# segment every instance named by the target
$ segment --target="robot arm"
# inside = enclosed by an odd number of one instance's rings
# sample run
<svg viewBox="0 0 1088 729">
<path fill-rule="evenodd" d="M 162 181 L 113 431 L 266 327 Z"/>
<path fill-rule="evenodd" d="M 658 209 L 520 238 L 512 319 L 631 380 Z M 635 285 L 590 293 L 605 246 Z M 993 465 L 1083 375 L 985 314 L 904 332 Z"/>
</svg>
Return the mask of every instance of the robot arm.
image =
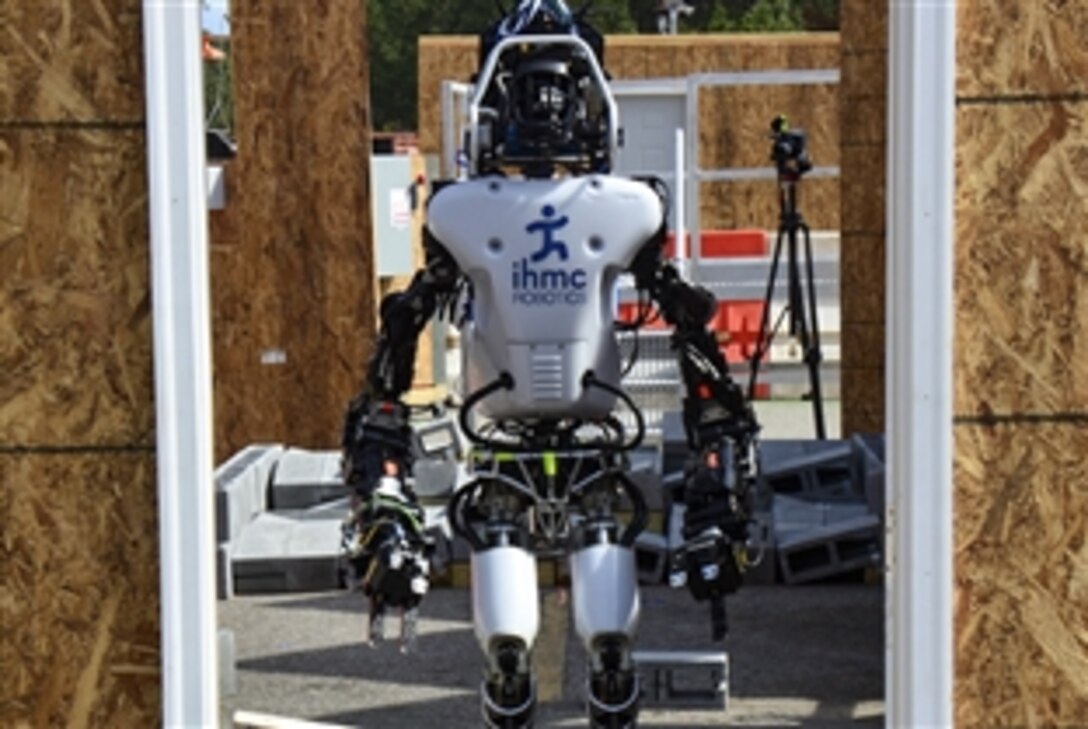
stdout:
<svg viewBox="0 0 1088 729">
<path fill-rule="evenodd" d="M 342 442 L 344 481 L 354 491 L 353 508 L 344 528 L 345 551 L 355 574 L 370 599 L 370 633 L 372 640 L 382 636 L 382 618 L 388 606 L 405 610 L 405 639 L 410 639 L 413 611 L 428 589 L 428 555 L 434 546 L 423 530 L 423 514 L 408 483 L 415 453 L 414 436 L 408 421 L 409 409 L 400 399 L 412 382 L 418 337 L 439 306 L 452 301 L 458 292 L 460 273 L 451 256 L 426 232 L 427 266 L 416 274 L 407 290 L 387 295 L 380 306 L 381 330 L 377 346 L 369 366 L 364 391 L 350 403 L 345 419 Z"/>
<path fill-rule="evenodd" d="M 376 348 L 369 365 L 364 389 L 350 404 L 346 415 L 341 446 L 344 452 L 346 482 L 362 497 L 368 497 L 384 475 L 395 467 L 397 475 L 411 473 L 411 430 L 408 424 L 407 409 L 401 401 L 402 395 L 410 388 L 414 373 L 414 362 L 420 334 L 439 306 L 451 303 L 458 293 L 461 277 L 458 267 L 446 250 L 425 229 L 426 267 L 417 273 L 406 290 L 386 295 L 380 306 L 381 328 Z"/>
<path fill-rule="evenodd" d="M 714 639 L 720 639 L 727 631 L 723 597 L 740 587 L 750 514 L 751 453 L 755 436 L 759 428 L 752 409 L 738 384 L 732 378 L 713 332 L 706 326 L 716 311 L 716 300 L 708 290 L 685 282 L 673 266 L 663 261 L 661 256 L 664 228 L 644 247 L 631 266 L 637 287 L 650 295 L 673 330 L 672 346 L 677 355 L 686 393 L 683 404 L 684 424 L 692 456 L 686 469 L 682 497 L 686 507 L 683 533 L 686 543 L 673 567 L 674 583 L 686 583 L 696 600 L 710 600 Z"/>
</svg>

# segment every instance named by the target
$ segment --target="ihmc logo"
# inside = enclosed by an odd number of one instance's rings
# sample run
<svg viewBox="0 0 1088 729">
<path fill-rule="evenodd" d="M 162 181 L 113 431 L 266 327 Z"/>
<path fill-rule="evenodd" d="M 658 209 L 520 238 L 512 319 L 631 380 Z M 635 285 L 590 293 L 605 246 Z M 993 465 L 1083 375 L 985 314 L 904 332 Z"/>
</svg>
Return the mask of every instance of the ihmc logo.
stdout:
<svg viewBox="0 0 1088 729">
<path fill-rule="evenodd" d="M 513 302 L 524 305 L 554 305 L 561 304 L 576 305 L 584 303 L 587 272 L 580 268 L 546 268 L 535 266 L 554 256 L 564 263 L 570 258 L 567 244 L 555 236 L 557 232 L 568 225 L 570 219 L 566 216 L 556 218 L 556 210 L 547 204 L 541 211 L 543 218 L 526 225 L 526 232 L 532 234 L 540 233 L 542 237 L 541 247 L 528 257 L 514 262 L 512 274 Z"/>
</svg>

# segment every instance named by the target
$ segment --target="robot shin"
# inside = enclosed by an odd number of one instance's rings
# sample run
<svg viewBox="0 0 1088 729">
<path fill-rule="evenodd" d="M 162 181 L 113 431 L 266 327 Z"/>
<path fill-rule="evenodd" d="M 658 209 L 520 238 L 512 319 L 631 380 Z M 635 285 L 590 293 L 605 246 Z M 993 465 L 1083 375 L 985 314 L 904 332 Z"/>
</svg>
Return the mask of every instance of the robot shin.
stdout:
<svg viewBox="0 0 1088 729">
<path fill-rule="evenodd" d="M 530 654 L 540 623 L 535 555 L 521 547 L 502 545 L 474 552 L 472 556 L 472 601 L 476 636 L 487 657 L 488 666 L 487 675 L 480 691 L 483 717 L 488 727 L 531 727 L 536 704 L 536 687 L 530 664 Z"/>
<path fill-rule="evenodd" d="M 572 597 L 575 627 L 587 651 L 592 655 L 600 639 L 621 636 L 629 642 L 636 629 L 639 615 L 639 598 L 636 579 L 634 552 L 629 548 L 614 544 L 596 544 L 576 551 L 570 557 Z"/>
<path fill-rule="evenodd" d="M 631 655 L 631 650 L 640 610 L 633 549 L 612 542 L 587 546 L 574 552 L 570 557 L 575 627 L 588 654 L 586 697 L 591 726 L 633 726 L 638 711 L 639 685 Z"/>
<path fill-rule="evenodd" d="M 472 580 L 472 602 L 476 636 L 482 650 L 490 656 L 499 642 L 513 640 L 520 641 L 526 650 L 531 650 L 540 625 L 536 562 L 534 555 L 525 549 L 513 546 L 501 546 L 473 553 L 471 558 Z"/>
</svg>

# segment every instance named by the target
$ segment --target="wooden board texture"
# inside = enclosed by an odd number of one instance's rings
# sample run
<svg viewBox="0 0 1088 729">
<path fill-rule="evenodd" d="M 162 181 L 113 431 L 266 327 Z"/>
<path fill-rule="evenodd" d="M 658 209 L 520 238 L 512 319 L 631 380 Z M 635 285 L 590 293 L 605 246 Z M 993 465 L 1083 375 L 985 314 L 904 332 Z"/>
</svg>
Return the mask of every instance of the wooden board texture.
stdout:
<svg viewBox="0 0 1088 729">
<path fill-rule="evenodd" d="M 886 50 L 889 27 L 889 18 L 886 3 L 869 0 L 840 0 L 840 24 L 841 46 L 845 55 L 868 51 L 879 52 Z"/>
<path fill-rule="evenodd" d="M 776 230 L 780 214 L 776 188 L 773 182 L 761 181 L 713 182 L 704 184 L 700 202 L 700 212 L 701 224 L 704 229 L 757 229 Z M 812 230 L 838 230 L 840 223 L 840 209 L 837 202 L 840 188 L 840 180 L 833 178 L 816 178 L 803 181 L 799 199 L 799 205 L 805 221 Z"/>
<path fill-rule="evenodd" d="M 0 271 L 0 382 L 0 442 L 28 446 L 47 444 L 90 446 L 152 444 L 154 423 L 147 223 L 146 136 L 141 132 L 23 128 L 0 129 Z"/>
<path fill-rule="evenodd" d="M 955 503 L 955 725 L 964 729 L 1007 727 L 1078 729 L 1088 725 L 1088 497 L 1088 427 L 1082 425 L 1030 424 L 996 426 L 962 425 L 956 428 Z"/>
<path fill-rule="evenodd" d="M 0 96 L 0 119 L 5 121 L 123 123 L 142 122 L 144 116 L 142 22 L 139 2 L 132 0 L 7 0 L 0 4 Z"/>
<path fill-rule="evenodd" d="M 958 186 L 956 284 L 957 319 L 965 324 L 956 328 L 955 409 L 960 414 L 1088 412 L 1088 145 L 1088 101 L 1075 104 L 1060 103 L 961 107 L 958 114 L 958 162 L 961 182 Z"/>
<path fill-rule="evenodd" d="M 886 204 L 887 42 L 888 4 L 863 0 L 843 0 L 841 8 L 841 39 L 840 130 L 841 206 L 840 289 L 842 352 L 842 434 L 883 432 L 885 427 L 885 318 Z"/>
<path fill-rule="evenodd" d="M 234 55 L 236 130 L 239 152 L 230 175 L 230 203 L 215 225 L 215 252 L 212 262 L 215 360 L 216 458 L 220 461 L 250 442 L 276 441 L 302 447 L 338 446 L 344 407 L 357 389 L 374 336 L 376 287 L 371 242 L 368 169 L 370 126 L 363 3 L 236 0 L 232 5 L 232 51 Z"/>
<path fill-rule="evenodd" d="M 777 113 L 786 113 L 796 125 L 809 131 L 811 155 L 818 165 L 839 165 L 839 99 L 835 86 L 707 89 L 700 97 L 699 135 L 702 167 L 769 166 L 768 123 Z M 605 67 L 616 80 L 688 76 L 695 73 L 746 70 L 838 68 L 840 59 L 838 34 L 832 33 L 677 36 L 616 35 L 606 38 Z M 467 81 L 477 68 L 479 47 L 475 38 L 460 36 L 426 36 L 419 39 L 419 148 L 425 153 L 439 153 L 441 144 L 440 88 L 443 80 Z M 705 183 L 700 196 L 701 223 L 704 228 L 760 227 L 772 229 L 778 225 L 777 197 L 774 182 Z M 839 228 L 839 185 L 833 181 L 806 181 L 806 221 L 815 229 Z"/>
<path fill-rule="evenodd" d="M 960 60 L 957 76 L 957 95 L 962 97 L 1019 96 L 1062 96 L 1088 93 L 1088 4 L 1082 0 L 970 0 L 958 4 L 957 56 Z"/>
<path fill-rule="evenodd" d="M 1088 166 L 1086 82 L 1088 6 L 1077 2 L 1014 3 L 1008 0 L 979 0 L 958 5 L 957 151 L 954 405 L 960 424 L 956 430 L 956 717 L 958 727 L 1088 727 L 1088 487 L 1088 369 L 1084 360 L 1088 343 Z"/>
<path fill-rule="evenodd" d="M 160 719 L 160 667 L 157 532 L 154 454 L 149 449 L 126 453 L 0 454 L 0 522 L 4 526 L 0 544 L 0 583 L 5 587 L 0 612 L 4 635 L 0 645 L 0 669 L 4 698 L 0 703 L 0 726 L 22 729 L 156 726 Z"/>
<path fill-rule="evenodd" d="M 154 726 L 160 721 L 159 618 L 148 224 L 140 4 L 134 0 L 0 2 L 0 309 L 0 686 L 0 726 L 17 728 Z"/>
</svg>

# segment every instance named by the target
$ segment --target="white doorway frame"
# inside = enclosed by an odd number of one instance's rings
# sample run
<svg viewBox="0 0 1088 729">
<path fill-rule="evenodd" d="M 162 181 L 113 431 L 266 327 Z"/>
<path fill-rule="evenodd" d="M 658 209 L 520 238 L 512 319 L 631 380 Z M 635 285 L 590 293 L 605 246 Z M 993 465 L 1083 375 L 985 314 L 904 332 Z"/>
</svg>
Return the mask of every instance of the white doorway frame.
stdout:
<svg viewBox="0 0 1088 729">
<path fill-rule="evenodd" d="M 207 189 L 203 96 L 200 0 L 143 0 L 152 282 L 160 562 L 163 725 L 168 728 L 216 727 L 219 713 L 215 565 L 215 538 L 210 311 L 208 272 Z"/>
<path fill-rule="evenodd" d="M 889 529 L 887 727 L 952 725 L 952 444 L 951 375 L 955 33 L 955 0 L 890 0 L 888 279 Z M 164 727 L 215 727 L 218 719 L 215 591 L 210 332 L 204 135 L 200 55 L 200 0 L 143 0 L 153 280 L 162 620 L 163 720 Z"/>
<path fill-rule="evenodd" d="M 953 724 L 953 620 L 952 375 L 953 319 L 956 1 L 952 0 L 889 0 L 887 279 L 886 401 L 888 405 L 888 548 L 886 722 L 889 727 L 947 727 Z"/>
</svg>

